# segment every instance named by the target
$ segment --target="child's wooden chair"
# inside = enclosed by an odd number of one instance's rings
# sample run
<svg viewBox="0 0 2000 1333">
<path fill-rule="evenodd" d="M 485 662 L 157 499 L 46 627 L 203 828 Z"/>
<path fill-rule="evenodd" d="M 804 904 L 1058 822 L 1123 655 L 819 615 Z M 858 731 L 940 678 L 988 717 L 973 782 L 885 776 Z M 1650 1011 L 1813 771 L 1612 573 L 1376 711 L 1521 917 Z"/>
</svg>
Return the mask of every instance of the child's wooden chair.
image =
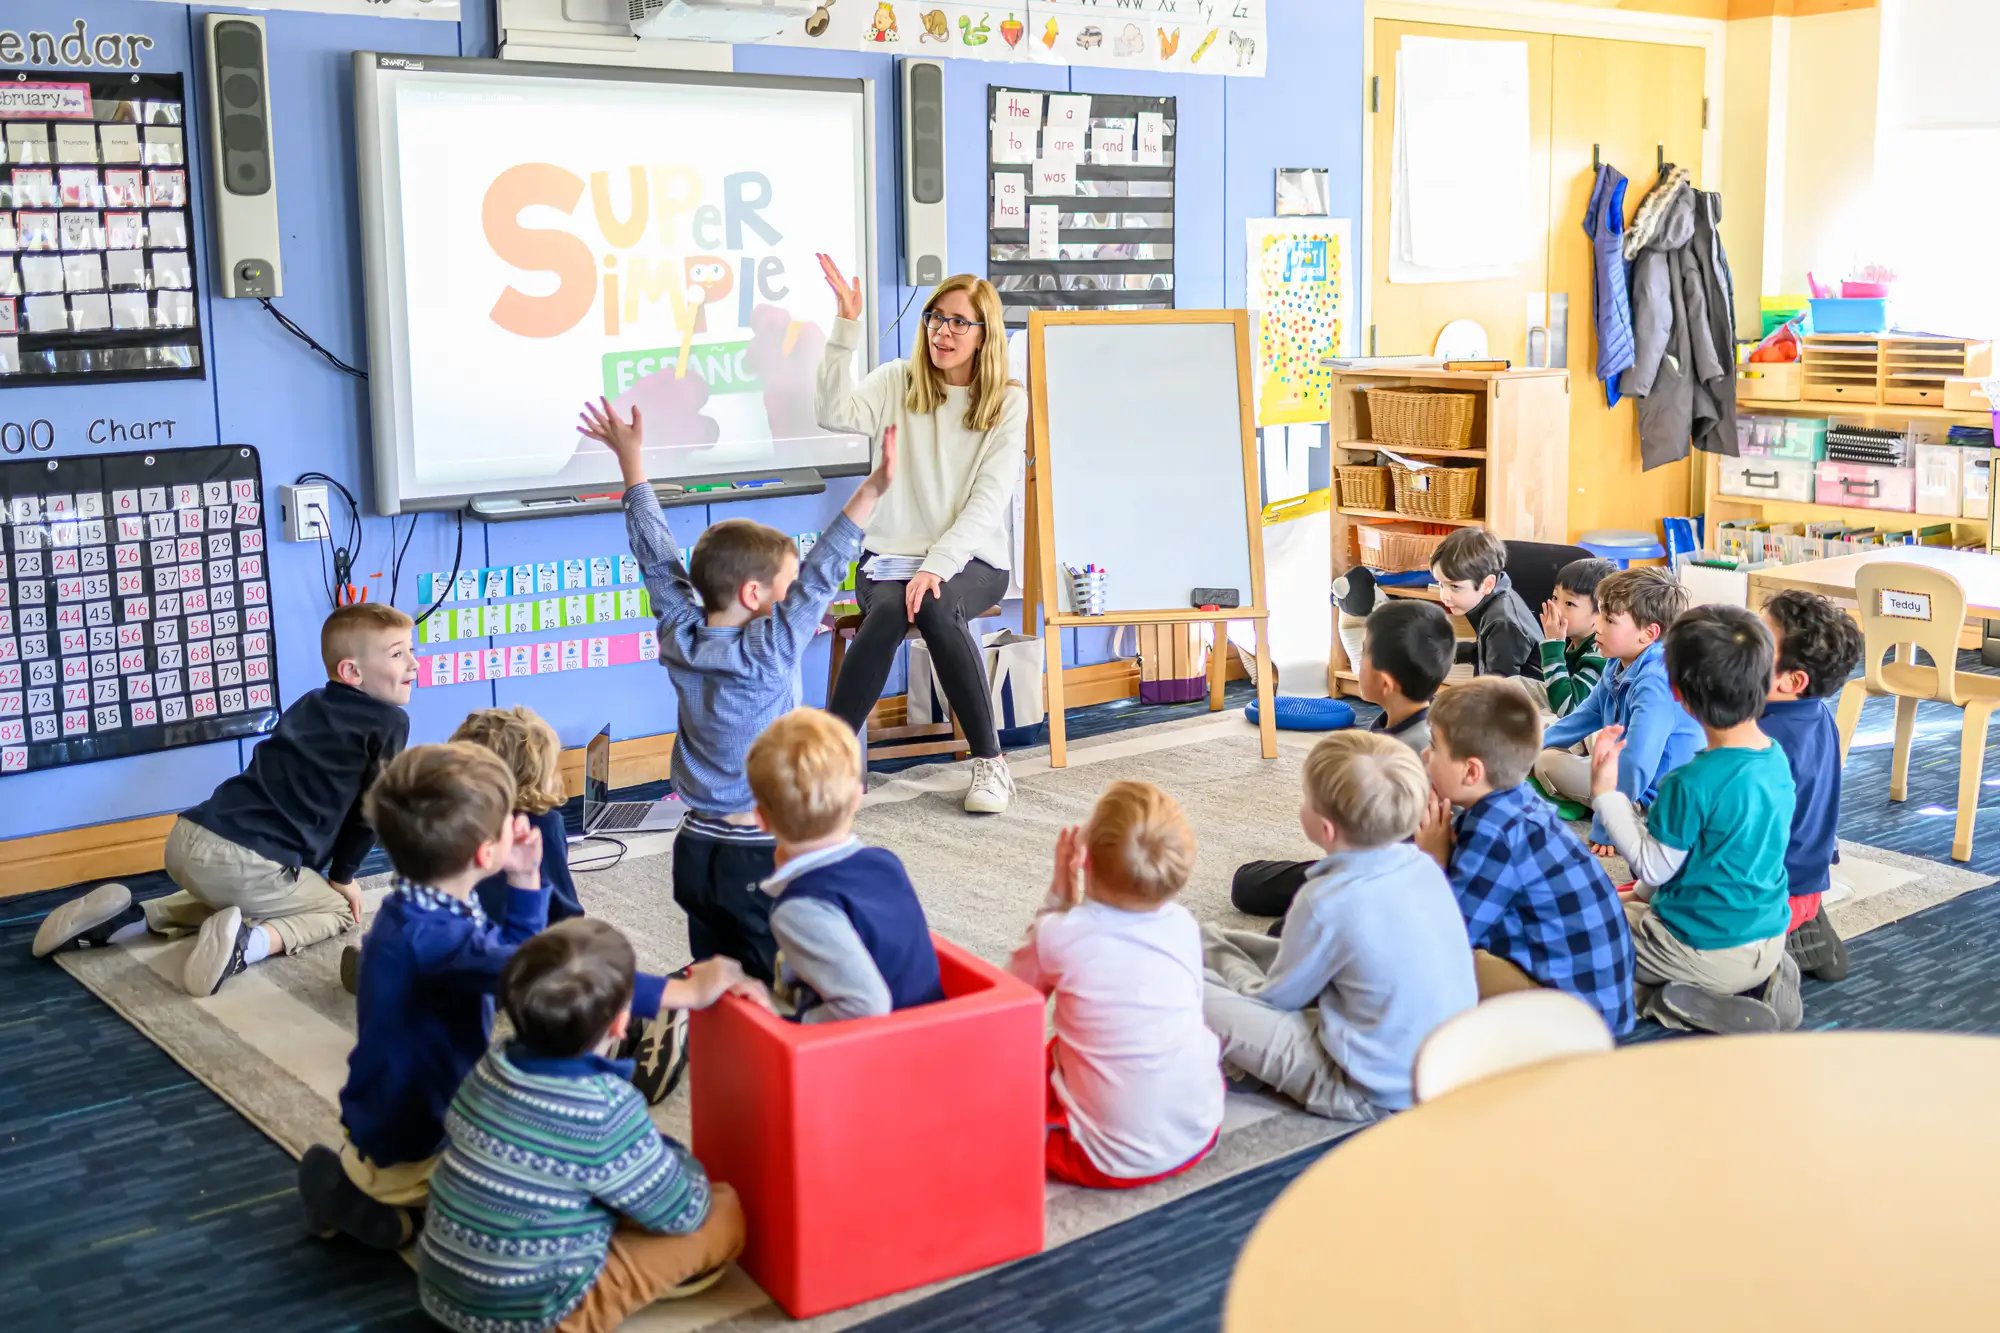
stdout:
<svg viewBox="0 0 2000 1333">
<path fill-rule="evenodd" d="M 867 729 L 866 760 L 942 756 L 957 758 L 970 753 L 970 746 L 956 717 L 947 722 L 914 723 Z M 833 624 L 827 681 L 827 696 L 830 700 L 848 648 L 861 626 L 864 617 L 860 613 L 837 617 Z M 989 619 L 1001 615 L 1003 609 L 996 605 L 975 619 Z M 921 632 L 913 624 L 905 633 L 905 642 L 921 638 Z"/>
<path fill-rule="evenodd" d="M 1555 1059 L 1609 1052 L 1614 1047 L 1613 1035 L 1597 1010 L 1565 991 L 1539 988 L 1494 996 L 1442 1023 L 1420 1046 L 1413 1068 L 1413 1091 L 1418 1104 L 1429 1101 L 1455 1089 L 1501 1073 Z"/>
<path fill-rule="evenodd" d="M 1959 639 L 1967 614 L 1967 596 L 1955 577 L 1926 566 L 1884 560 L 1867 563 L 1856 571 L 1855 588 L 1864 640 L 1865 678 L 1844 686 L 1837 715 L 1843 764 L 1867 694 L 1896 698 L 1896 720 L 1889 797 L 1898 802 L 1906 800 L 1909 762 L 1919 701 L 1933 700 L 1964 709 L 1959 772 L 1958 802 L 1952 852 L 1954 860 L 1969 860 L 1990 720 L 2000 701 L 2000 678 L 1958 670 Z M 1916 661 L 1919 648 L 1930 659 L 1926 664 Z"/>
</svg>

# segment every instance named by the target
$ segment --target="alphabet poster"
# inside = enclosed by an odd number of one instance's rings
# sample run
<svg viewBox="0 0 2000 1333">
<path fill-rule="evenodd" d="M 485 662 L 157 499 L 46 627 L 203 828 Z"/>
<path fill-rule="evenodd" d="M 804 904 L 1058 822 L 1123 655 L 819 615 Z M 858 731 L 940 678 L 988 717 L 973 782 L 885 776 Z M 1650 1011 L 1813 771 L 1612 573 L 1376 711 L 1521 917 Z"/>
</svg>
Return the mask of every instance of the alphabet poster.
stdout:
<svg viewBox="0 0 2000 1333">
<path fill-rule="evenodd" d="M 0 387 L 200 376 L 203 372 L 196 281 L 198 237 L 194 236 L 182 81 L 180 75 L 26 70 L 0 85 Z M 120 38 L 106 33 L 95 41 L 120 50 Z M 82 21 L 63 41 L 84 42 Z"/>
<path fill-rule="evenodd" d="M 1297 217 L 1247 220 L 1247 306 L 1258 323 L 1254 354 L 1259 426 L 1324 423 L 1329 415 L 1332 372 L 1321 364 L 1324 358 L 1350 353 L 1353 340 L 1352 297 L 1349 288 L 1350 221 L 1343 219 Z"/>
</svg>

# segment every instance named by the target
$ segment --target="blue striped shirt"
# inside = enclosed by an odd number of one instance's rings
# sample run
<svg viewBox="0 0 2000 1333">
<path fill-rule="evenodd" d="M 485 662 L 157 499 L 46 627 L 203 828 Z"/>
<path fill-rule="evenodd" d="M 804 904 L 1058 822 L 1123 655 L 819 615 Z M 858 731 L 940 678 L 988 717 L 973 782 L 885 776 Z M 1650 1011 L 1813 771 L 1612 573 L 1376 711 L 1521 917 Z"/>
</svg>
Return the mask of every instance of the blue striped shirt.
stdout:
<svg viewBox="0 0 2000 1333">
<path fill-rule="evenodd" d="M 797 581 L 771 614 L 737 627 L 711 627 L 650 484 L 631 487 L 624 496 L 628 538 L 659 620 L 660 663 L 667 670 L 677 696 L 679 719 L 670 772 L 677 791 L 692 812 L 715 815 L 748 813 L 755 806 L 744 768 L 748 747 L 774 720 L 797 707 L 801 698 L 799 665 L 850 565 L 860 554 L 863 530 L 844 514 L 837 515 L 802 561 Z"/>
<path fill-rule="evenodd" d="M 459 1088 L 447 1120 L 448 1143 L 430 1183 L 430 1199 L 417 1257 L 421 1303 L 431 1318 L 462 1333 L 544 1333 L 578 1307 L 602 1270 L 618 1220 L 658 1234 L 685 1235 L 700 1229 L 707 1217 L 712 1193 L 704 1169 L 685 1149 L 653 1127 L 644 1100 L 627 1080 L 630 1065 L 592 1055 L 567 1058 L 536 1057 L 516 1044 L 491 1051 Z"/>
</svg>

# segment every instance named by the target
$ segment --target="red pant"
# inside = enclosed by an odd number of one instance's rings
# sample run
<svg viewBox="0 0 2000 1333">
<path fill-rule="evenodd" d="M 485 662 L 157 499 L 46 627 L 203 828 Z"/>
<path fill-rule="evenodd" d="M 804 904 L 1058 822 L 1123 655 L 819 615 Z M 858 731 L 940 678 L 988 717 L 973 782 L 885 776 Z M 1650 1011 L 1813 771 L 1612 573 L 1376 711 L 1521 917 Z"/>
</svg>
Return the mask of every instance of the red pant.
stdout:
<svg viewBox="0 0 2000 1333">
<path fill-rule="evenodd" d="M 1219 1131 L 1189 1160 L 1166 1171 L 1146 1177 L 1128 1178 L 1109 1176 L 1099 1169 L 1070 1132 L 1067 1109 L 1058 1097 L 1054 1082 L 1055 1043 L 1052 1038 L 1047 1048 L 1048 1074 L 1046 1097 L 1047 1134 L 1045 1148 L 1045 1163 L 1049 1176 L 1064 1182 L 1097 1189 L 1131 1189 L 1162 1181 L 1186 1172 L 1211 1152 L 1219 1138 Z"/>
<path fill-rule="evenodd" d="M 1789 899 L 1791 918 L 1788 932 L 1797 930 L 1802 924 L 1812 920 L 1818 915 L 1823 894 L 1815 893 L 1807 895 L 1795 895 Z"/>
</svg>

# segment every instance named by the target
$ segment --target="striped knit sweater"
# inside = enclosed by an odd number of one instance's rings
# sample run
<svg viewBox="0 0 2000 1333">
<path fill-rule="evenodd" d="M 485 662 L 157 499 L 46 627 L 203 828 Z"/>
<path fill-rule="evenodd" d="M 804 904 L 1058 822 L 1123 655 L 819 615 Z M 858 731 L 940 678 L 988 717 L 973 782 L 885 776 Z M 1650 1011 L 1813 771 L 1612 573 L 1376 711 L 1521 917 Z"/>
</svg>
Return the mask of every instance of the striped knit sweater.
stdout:
<svg viewBox="0 0 2000 1333">
<path fill-rule="evenodd" d="M 448 1143 L 434 1175 L 418 1264 L 422 1305 L 432 1318 L 463 1333 L 542 1333 L 577 1308 L 603 1268 L 612 1233 L 619 1220 L 658 1234 L 688 1234 L 704 1224 L 712 1197 L 705 1171 L 687 1151 L 653 1127 L 645 1102 L 628 1081 L 630 1065 L 592 1055 L 560 1059 L 536 1056 L 515 1044 L 490 1052 L 460 1087 L 447 1118 Z"/>
<path fill-rule="evenodd" d="M 1599 651 L 1594 633 L 1579 640 L 1564 639 L 1544 640 L 1540 645 L 1540 664 L 1551 710 L 1558 718 L 1568 716 L 1594 689 L 1603 672 L 1605 659 Z"/>
</svg>

